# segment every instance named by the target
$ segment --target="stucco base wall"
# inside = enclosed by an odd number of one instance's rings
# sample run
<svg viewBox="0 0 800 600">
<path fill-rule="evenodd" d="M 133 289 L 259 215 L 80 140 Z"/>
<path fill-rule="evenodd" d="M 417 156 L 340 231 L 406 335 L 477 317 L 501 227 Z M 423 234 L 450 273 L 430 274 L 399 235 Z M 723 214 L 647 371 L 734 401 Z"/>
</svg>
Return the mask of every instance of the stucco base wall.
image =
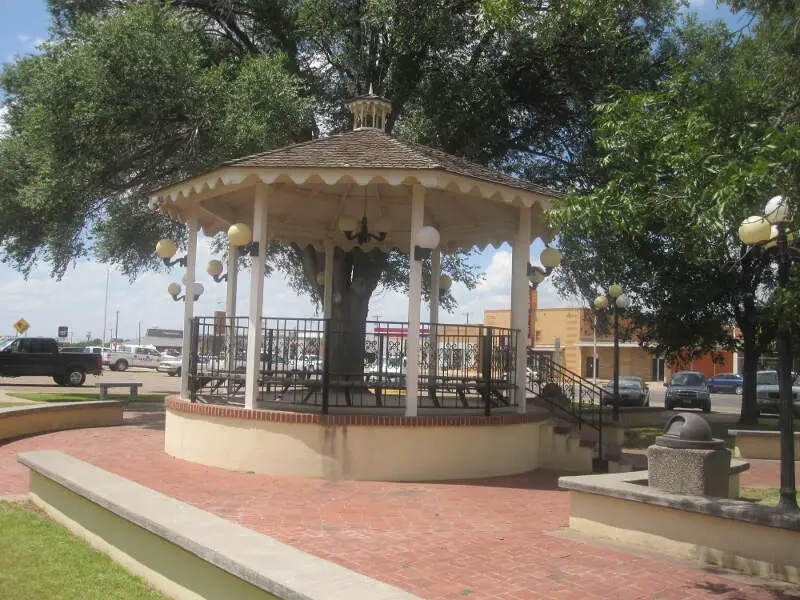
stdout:
<svg viewBox="0 0 800 600">
<path fill-rule="evenodd" d="M 9 439 L 36 434 L 70 429 L 121 425 L 123 421 L 123 408 L 120 402 L 107 401 L 105 402 L 84 402 L 61 404 L 22 405 L 18 407 L 7 408 L 0 411 L 0 440 Z"/>
<path fill-rule="evenodd" d="M 706 564 L 735 569 L 748 574 L 800 584 L 800 531 L 777 528 L 629 500 L 570 490 L 570 528 L 587 535 L 604 538 L 682 557 L 694 559 Z"/>
<path fill-rule="evenodd" d="M 553 429 L 548 421 L 501 424 L 443 426 L 363 425 L 261 420 L 192 413 L 168 408 L 166 418 L 165 451 L 175 457 L 211 466 L 267 474 L 336 479 L 394 481 L 423 481 L 476 478 L 514 474 L 534 470 L 540 466 L 542 449 L 540 443 L 543 428 Z"/>
<path fill-rule="evenodd" d="M 745 430 L 733 430 L 735 433 L 735 456 L 747 459 L 757 459 L 780 460 L 780 432 L 775 432 L 757 431 L 749 432 Z M 796 461 L 800 461 L 800 432 L 795 432 L 794 437 L 794 452 Z"/>
<path fill-rule="evenodd" d="M 275 596 L 244 581 L 152 533 L 124 519 L 36 472 L 30 471 L 30 499 L 52 518 L 130 571 L 144 579 L 160 592 L 175 600 L 279 600 Z"/>
</svg>

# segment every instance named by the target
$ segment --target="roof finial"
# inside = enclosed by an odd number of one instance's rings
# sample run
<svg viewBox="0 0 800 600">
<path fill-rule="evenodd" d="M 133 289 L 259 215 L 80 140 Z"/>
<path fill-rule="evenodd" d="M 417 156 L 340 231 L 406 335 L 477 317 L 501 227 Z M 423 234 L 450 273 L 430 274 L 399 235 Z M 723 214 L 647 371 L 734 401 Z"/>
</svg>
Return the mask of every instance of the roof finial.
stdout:
<svg viewBox="0 0 800 600">
<path fill-rule="evenodd" d="M 362 95 L 348 102 L 348 107 L 354 116 L 353 130 L 368 129 L 375 129 L 381 131 L 386 131 L 387 121 L 392 109 L 392 105 L 390 101 L 374 94 L 372 82 L 370 83 L 368 94 Z"/>
</svg>

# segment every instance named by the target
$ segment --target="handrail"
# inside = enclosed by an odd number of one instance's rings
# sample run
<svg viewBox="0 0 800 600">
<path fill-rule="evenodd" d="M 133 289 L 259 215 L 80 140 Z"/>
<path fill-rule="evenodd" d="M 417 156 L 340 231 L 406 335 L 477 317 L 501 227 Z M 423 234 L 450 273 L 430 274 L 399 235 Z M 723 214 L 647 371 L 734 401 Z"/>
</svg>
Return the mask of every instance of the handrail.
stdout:
<svg viewBox="0 0 800 600">
<path fill-rule="evenodd" d="M 584 425 L 598 431 L 597 456 L 595 463 L 595 470 L 607 470 L 607 461 L 603 461 L 603 415 L 602 408 L 603 388 L 584 378 L 555 361 L 544 353 L 538 353 L 529 349 L 527 361 L 526 384 L 527 391 L 534 394 L 541 400 L 545 402 L 561 417 L 573 422 L 580 430 Z"/>
</svg>

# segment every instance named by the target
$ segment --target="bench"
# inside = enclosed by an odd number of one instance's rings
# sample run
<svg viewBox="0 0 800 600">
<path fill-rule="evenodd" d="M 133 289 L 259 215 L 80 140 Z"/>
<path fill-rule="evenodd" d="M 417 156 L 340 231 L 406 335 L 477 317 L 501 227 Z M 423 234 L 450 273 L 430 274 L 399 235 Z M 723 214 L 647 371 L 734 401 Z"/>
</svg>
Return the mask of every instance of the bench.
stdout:
<svg viewBox="0 0 800 600">
<path fill-rule="evenodd" d="M 143 384 L 138 382 L 103 382 L 101 383 L 96 383 L 95 387 L 99 388 L 99 396 L 100 400 L 107 400 L 108 394 L 108 389 L 119 387 L 128 387 L 130 391 L 130 400 L 135 401 L 138 397 L 138 388 L 142 387 Z"/>
<path fill-rule="evenodd" d="M 78 535 L 168 596 L 174 598 L 203 598 L 210 600 L 248 599 L 253 600 L 421 600 L 417 596 L 292 547 L 265 535 L 70 456 L 57 451 L 34 451 L 18 454 L 16 459 L 30 470 L 30 497 L 34 503 Z"/>
</svg>

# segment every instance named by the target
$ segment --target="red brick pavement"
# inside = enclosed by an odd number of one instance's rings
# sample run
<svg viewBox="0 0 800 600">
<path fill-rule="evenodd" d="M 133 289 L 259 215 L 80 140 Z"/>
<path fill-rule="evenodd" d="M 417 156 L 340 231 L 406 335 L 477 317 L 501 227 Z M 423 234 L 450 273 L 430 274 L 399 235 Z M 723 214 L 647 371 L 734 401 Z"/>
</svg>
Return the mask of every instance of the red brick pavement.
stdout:
<svg viewBox="0 0 800 600">
<path fill-rule="evenodd" d="M 399 587 L 430 600 L 469 598 L 473 600 L 572 599 L 624 600 L 753 600 L 800 599 L 799 589 L 712 573 L 649 555 L 628 553 L 549 534 L 568 525 L 568 495 L 555 489 L 556 474 L 547 472 L 475 482 L 437 484 L 356 482 L 342 482 L 236 473 L 173 459 L 163 453 L 163 421 L 161 415 L 129 413 L 124 427 L 57 432 L 0 445 L 0 495 L 22 494 L 27 490 L 27 471 L 16 462 L 15 453 L 38 449 L 58 449 L 176 498 L 257 530 L 298 548 Z"/>
</svg>

